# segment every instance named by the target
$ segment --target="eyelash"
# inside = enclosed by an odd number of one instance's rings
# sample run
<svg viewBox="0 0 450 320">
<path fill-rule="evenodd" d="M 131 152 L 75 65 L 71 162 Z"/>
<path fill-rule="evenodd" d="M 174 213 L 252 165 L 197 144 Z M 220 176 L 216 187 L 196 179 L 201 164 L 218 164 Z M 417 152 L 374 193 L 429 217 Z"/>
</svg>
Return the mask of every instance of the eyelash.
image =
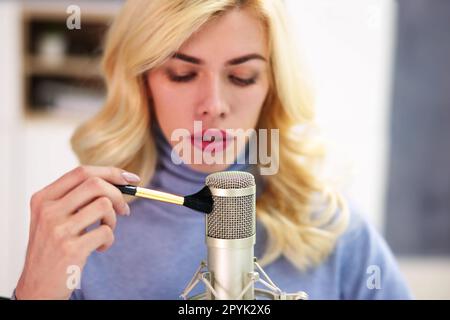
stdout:
<svg viewBox="0 0 450 320">
<path fill-rule="evenodd" d="M 168 75 L 170 80 L 174 82 L 180 83 L 184 83 L 188 82 L 192 80 L 197 76 L 196 73 L 190 73 L 186 75 L 180 76 L 173 74 L 169 72 Z M 244 79 L 230 75 L 229 78 L 233 83 L 239 86 L 245 87 L 254 84 L 256 81 L 256 77 L 248 79 Z"/>
</svg>

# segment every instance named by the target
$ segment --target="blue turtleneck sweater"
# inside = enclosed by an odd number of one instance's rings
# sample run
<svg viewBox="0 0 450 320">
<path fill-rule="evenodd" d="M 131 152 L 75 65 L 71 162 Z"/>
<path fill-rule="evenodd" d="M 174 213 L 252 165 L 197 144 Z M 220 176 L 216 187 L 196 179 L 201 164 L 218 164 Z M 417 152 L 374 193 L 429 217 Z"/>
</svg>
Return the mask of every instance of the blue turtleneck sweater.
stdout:
<svg viewBox="0 0 450 320">
<path fill-rule="evenodd" d="M 71 299 L 177 299 L 194 274 L 201 261 L 206 259 L 204 215 L 184 207 L 143 199 L 138 199 L 130 204 L 132 214 L 128 217 L 118 216 L 114 245 L 105 253 L 95 252 L 90 256 L 82 274 L 81 288 L 74 291 Z M 283 291 L 290 292 L 305 291 L 311 299 L 409 299 L 410 295 L 391 252 L 385 242 L 370 224 L 352 211 L 350 224 L 345 234 L 338 240 L 335 250 L 323 263 L 302 273 L 282 257 L 264 268 L 266 272 Z M 155 174 L 147 187 L 167 192 L 184 195 L 195 193 L 203 187 L 207 174 L 195 171 L 186 165 L 175 165 L 171 160 L 171 147 L 158 128 L 155 133 L 158 152 L 158 162 Z M 267 237 L 262 225 L 257 223 L 255 255 L 261 258 Z M 255 172 L 253 166 L 235 163 L 227 169 Z M 262 190 L 261 180 L 256 174 L 257 190 Z M 201 284 L 191 294 L 201 293 L 204 289 Z"/>
</svg>

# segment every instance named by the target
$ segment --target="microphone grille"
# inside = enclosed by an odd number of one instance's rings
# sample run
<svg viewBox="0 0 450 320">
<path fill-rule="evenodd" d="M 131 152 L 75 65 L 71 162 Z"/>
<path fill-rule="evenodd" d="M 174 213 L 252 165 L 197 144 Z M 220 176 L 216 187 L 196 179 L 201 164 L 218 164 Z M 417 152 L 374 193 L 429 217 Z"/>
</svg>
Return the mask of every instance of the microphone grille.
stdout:
<svg viewBox="0 0 450 320">
<path fill-rule="evenodd" d="M 207 186 L 219 189 L 238 189 L 250 187 L 255 185 L 255 181 L 253 175 L 247 172 L 235 171 L 226 171 L 222 172 L 219 172 L 211 174 L 206 177 L 206 184 Z"/>
<path fill-rule="evenodd" d="M 255 234 L 255 217 L 256 205 L 255 192 L 244 195 L 239 195 L 239 189 L 251 188 L 255 186 L 255 180 L 252 174 L 247 172 L 233 171 L 225 171 L 211 174 L 206 177 L 206 184 L 211 190 L 215 189 L 230 190 L 234 195 L 218 196 L 213 194 L 213 209 L 211 213 L 206 216 L 206 230 L 207 236 L 220 239 L 241 239 L 249 237 Z"/>
</svg>

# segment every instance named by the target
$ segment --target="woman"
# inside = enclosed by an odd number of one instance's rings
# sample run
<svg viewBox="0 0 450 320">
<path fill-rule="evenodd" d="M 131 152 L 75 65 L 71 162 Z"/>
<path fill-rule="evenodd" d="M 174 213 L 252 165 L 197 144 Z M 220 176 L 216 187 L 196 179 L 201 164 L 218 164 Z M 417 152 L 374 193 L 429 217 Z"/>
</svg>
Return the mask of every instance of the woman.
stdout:
<svg viewBox="0 0 450 320">
<path fill-rule="evenodd" d="M 314 123 L 312 104 L 300 72 L 281 1 L 243 0 L 186 1 L 180 0 L 133 0 L 126 3 L 108 34 L 103 63 L 108 89 L 107 99 L 103 109 L 92 119 L 78 128 L 72 139 L 72 145 L 83 166 L 71 171 L 33 196 L 31 202 L 31 222 L 30 237 L 24 269 L 16 289 L 16 298 L 99 299 L 176 299 L 194 273 L 200 261 L 206 257 L 204 241 L 204 220 L 202 215 L 185 208 L 153 201 L 124 198 L 112 184 L 135 184 L 177 194 L 190 194 L 200 190 L 208 173 L 225 170 L 251 171 L 257 178 L 257 240 L 255 252 L 271 278 L 286 292 L 306 291 L 311 299 L 336 299 L 409 298 L 409 294 L 387 245 L 368 224 L 347 208 L 346 202 L 321 179 L 316 169 L 323 154 L 308 132 Z M 204 129 L 214 129 L 220 135 L 227 129 L 279 129 L 279 143 L 264 146 L 273 150 L 271 157 L 278 166 L 276 174 L 261 174 L 262 164 L 241 164 L 236 157 L 245 154 L 247 143 L 233 151 L 235 163 L 197 163 L 184 156 L 185 163 L 177 164 L 173 152 L 177 143 L 170 138 L 176 130 L 185 129 L 190 135 L 186 138 L 205 154 L 210 143 L 194 127 L 195 121 L 200 121 Z M 72 285 L 68 279 L 76 274 L 77 268 L 82 272 L 81 285 Z M 227 137 L 215 153 L 231 152 L 224 143 L 237 137 Z M 295 133 L 294 129 L 300 125 L 305 130 Z"/>
</svg>

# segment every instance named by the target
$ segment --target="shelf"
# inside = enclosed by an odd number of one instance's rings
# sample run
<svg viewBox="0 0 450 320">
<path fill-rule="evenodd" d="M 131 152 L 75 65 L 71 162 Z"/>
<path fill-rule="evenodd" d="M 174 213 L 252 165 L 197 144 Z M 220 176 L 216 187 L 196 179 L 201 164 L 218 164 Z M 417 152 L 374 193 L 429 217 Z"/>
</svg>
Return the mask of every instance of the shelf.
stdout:
<svg viewBox="0 0 450 320">
<path fill-rule="evenodd" d="M 103 78 L 100 69 L 100 58 L 92 58 L 80 56 L 66 56 L 61 61 L 55 62 L 51 62 L 38 56 L 27 56 L 25 64 L 25 69 L 28 75 L 53 76 L 60 76 L 82 78 Z"/>
<path fill-rule="evenodd" d="M 23 9 L 24 17 L 29 17 L 51 21 L 59 21 L 68 17 L 67 9 L 70 5 L 77 4 L 80 8 L 82 13 L 83 21 L 105 21 L 103 20 L 111 21 L 120 9 L 124 2 L 119 0 L 97 1 L 76 1 L 76 2 L 65 0 L 56 1 L 52 0 L 43 1 L 43 0 L 37 1 L 26 1 L 23 5 Z"/>
<path fill-rule="evenodd" d="M 69 15 L 67 11 L 68 6 L 73 4 L 71 0 L 51 1 L 25 1 L 22 7 L 22 50 L 23 71 L 22 75 L 23 109 L 25 118 L 35 120 L 49 118 L 63 120 L 82 119 L 92 115 L 101 107 L 106 91 L 105 82 L 101 70 L 101 59 L 103 51 L 103 41 L 111 23 L 123 4 L 121 0 L 105 1 L 94 1 L 80 0 L 75 3 L 82 11 L 81 29 L 69 30 L 66 25 L 66 21 Z"/>
<path fill-rule="evenodd" d="M 51 110 L 42 111 L 46 109 L 42 108 L 41 110 L 33 110 L 28 106 L 24 115 L 25 119 L 29 121 L 38 122 L 50 121 L 58 123 L 62 122 L 65 123 L 74 124 L 72 123 L 78 124 L 83 122 L 87 120 L 95 114 L 95 112 L 82 114 L 84 113 L 69 111 Z"/>
</svg>

